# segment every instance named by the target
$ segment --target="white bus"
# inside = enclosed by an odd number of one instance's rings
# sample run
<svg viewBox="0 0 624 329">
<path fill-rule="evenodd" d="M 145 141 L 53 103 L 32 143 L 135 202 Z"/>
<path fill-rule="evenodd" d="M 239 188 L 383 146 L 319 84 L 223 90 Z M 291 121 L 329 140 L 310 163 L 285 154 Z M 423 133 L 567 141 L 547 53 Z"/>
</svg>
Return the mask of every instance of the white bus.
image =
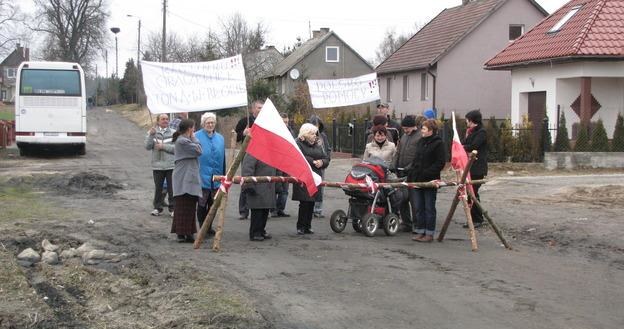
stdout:
<svg viewBox="0 0 624 329">
<path fill-rule="evenodd" d="M 70 149 L 81 155 L 85 155 L 86 147 L 86 97 L 84 73 L 79 64 L 63 62 L 23 62 L 18 68 L 16 80 L 15 119 L 16 143 L 22 155 L 32 154 L 37 149 L 66 151 Z"/>
</svg>

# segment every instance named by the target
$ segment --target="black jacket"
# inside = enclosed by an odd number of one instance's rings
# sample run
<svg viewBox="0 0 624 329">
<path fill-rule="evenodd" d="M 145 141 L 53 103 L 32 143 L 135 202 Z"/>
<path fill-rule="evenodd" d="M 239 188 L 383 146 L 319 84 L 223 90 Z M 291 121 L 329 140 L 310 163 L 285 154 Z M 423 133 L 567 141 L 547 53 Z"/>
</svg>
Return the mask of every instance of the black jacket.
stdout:
<svg viewBox="0 0 624 329">
<path fill-rule="evenodd" d="M 318 142 L 312 145 L 305 141 L 298 139 L 296 139 L 297 144 L 313 171 L 321 177 L 323 172 L 330 162 L 330 159 Z M 299 201 L 322 201 L 322 193 L 317 193 L 311 197 L 309 196 L 305 187 L 299 184 L 293 184 L 293 195 L 292 200 Z M 324 160 L 320 169 L 313 165 L 313 160 Z"/>
<path fill-rule="evenodd" d="M 470 173 L 472 177 L 482 178 L 487 175 L 488 171 L 487 159 L 488 155 L 487 135 L 486 131 L 482 125 L 477 125 L 470 135 L 467 136 L 463 145 L 466 152 L 470 153 L 474 150 L 478 151 L 477 155 L 477 159 L 471 167 Z"/>
<path fill-rule="evenodd" d="M 253 115 L 249 115 L 249 118 L 245 117 L 240 119 L 235 127 L 235 131 L 237 134 L 237 142 L 242 142 L 245 136 L 243 134 L 244 129 L 247 128 L 248 121 L 249 123 L 249 127 L 251 127 L 255 121 L 255 117 Z"/>
<path fill-rule="evenodd" d="M 444 144 L 441 138 L 437 135 L 433 135 L 428 137 L 421 137 L 417 143 L 415 156 L 412 164 L 412 168 L 408 173 L 408 182 L 428 182 L 432 180 L 440 179 L 440 173 L 445 165 L 446 157 Z"/>
</svg>

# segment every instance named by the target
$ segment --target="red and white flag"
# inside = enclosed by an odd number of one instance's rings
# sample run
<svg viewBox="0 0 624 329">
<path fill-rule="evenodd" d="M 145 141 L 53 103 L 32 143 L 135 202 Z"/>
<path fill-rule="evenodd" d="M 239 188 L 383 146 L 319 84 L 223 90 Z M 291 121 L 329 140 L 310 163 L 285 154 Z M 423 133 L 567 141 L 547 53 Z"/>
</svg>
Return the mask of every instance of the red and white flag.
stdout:
<svg viewBox="0 0 624 329">
<path fill-rule="evenodd" d="M 459 135 L 457 131 L 456 124 L 455 114 L 456 113 L 452 112 L 453 136 L 451 151 L 451 165 L 458 174 L 458 179 L 459 179 L 468 162 L 468 157 L 466 152 L 459 138 Z M 470 175 L 468 172 L 467 177 L 467 181 L 470 181 Z M 465 197 L 465 192 L 461 190 L 462 194 L 461 197 Z M 472 189 L 472 185 L 468 185 L 469 188 Z"/>
<path fill-rule="evenodd" d="M 457 171 L 463 171 L 463 170 L 468 162 L 468 158 L 463 146 L 459 138 L 459 135 L 457 131 L 456 124 L 455 113 L 452 111 L 453 136 L 451 152 L 451 166 Z"/>
<path fill-rule="evenodd" d="M 322 182 L 322 178 L 314 172 L 305 158 L 272 102 L 267 99 L 262 109 L 255 120 L 251 130 L 251 134 L 252 138 L 247 148 L 247 152 L 259 160 L 296 178 L 304 183 L 310 196 L 314 195 L 317 191 L 317 186 Z"/>
</svg>

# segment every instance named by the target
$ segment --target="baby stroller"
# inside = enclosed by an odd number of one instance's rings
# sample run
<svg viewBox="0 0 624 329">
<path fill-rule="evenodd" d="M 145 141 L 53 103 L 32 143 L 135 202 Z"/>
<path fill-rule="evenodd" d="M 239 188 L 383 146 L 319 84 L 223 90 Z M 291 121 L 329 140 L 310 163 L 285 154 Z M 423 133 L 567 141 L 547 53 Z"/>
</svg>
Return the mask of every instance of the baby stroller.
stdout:
<svg viewBox="0 0 624 329">
<path fill-rule="evenodd" d="M 383 187 L 379 188 L 373 193 L 370 188 L 350 189 L 345 187 L 343 190 L 346 195 L 350 197 L 348 211 L 338 210 L 334 211 L 330 218 L 330 226 L 333 231 L 340 234 L 346 227 L 349 220 L 351 221 L 353 229 L 357 232 L 361 232 L 367 236 L 372 237 L 381 225 L 386 235 L 391 236 L 396 234 L 400 224 L 400 220 L 397 214 L 401 203 L 406 197 L 406 190 L 389 187 Z M 383 160 L 374 157 L 353 166 L 350 172 L 345 179 L 345 183 L 362 183 L 366 184 L 367 175 L 373 183 L 385 183 L 389 174 L 388 169 Z"/>
</svg>

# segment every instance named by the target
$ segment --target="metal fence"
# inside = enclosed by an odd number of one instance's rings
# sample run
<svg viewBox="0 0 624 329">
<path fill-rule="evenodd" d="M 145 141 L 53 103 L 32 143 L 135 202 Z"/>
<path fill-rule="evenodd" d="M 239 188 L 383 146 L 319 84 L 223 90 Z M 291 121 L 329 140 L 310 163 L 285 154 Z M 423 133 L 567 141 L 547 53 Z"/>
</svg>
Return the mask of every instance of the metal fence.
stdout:
<svg viewBox="0 0 624 329">
<path fill-rule="evenodd" d="M 534 128 L 508 128 L 502 127 L 503 120 L 495 120 L 492 124 L 490 119 L 484 120 L 484 126 L 488 133 L 488 162 L 542 162 L 545 152 L 558 151 L 555 147 L 555 139 L 557 135 L 558 129 L 552 127 L 560 125 L 550 125 L 547 119 Z M 359 123 L 354 119 L 347 123 L 338 123 L 335 119 L 325 124 L 325 131 L 334 152 L 348 153 L 355 157 L 361 156 L 364 152 L 367 140 L 367 133 L 368 120 Z M 606 150 L 598 148 L 597 143 L 591 140 L 594 124 L 589 128 L 587 149 L 577 150 L 577 140 L 566 139 L 570 146 L 569 151 L 624 151 L 624 141 L 617 139 L 608 140 L 608 146 Z M 450 120 L 444 120 L 440 129 L 439 134 L 446 146 L 449 160 L 450 158 L 450 147 L 453 137 L 452 125 Z M 458 132 L 460 139 L 464 140 L 466 128 L 462 121 L 458 120 Z"/>
</svg>

